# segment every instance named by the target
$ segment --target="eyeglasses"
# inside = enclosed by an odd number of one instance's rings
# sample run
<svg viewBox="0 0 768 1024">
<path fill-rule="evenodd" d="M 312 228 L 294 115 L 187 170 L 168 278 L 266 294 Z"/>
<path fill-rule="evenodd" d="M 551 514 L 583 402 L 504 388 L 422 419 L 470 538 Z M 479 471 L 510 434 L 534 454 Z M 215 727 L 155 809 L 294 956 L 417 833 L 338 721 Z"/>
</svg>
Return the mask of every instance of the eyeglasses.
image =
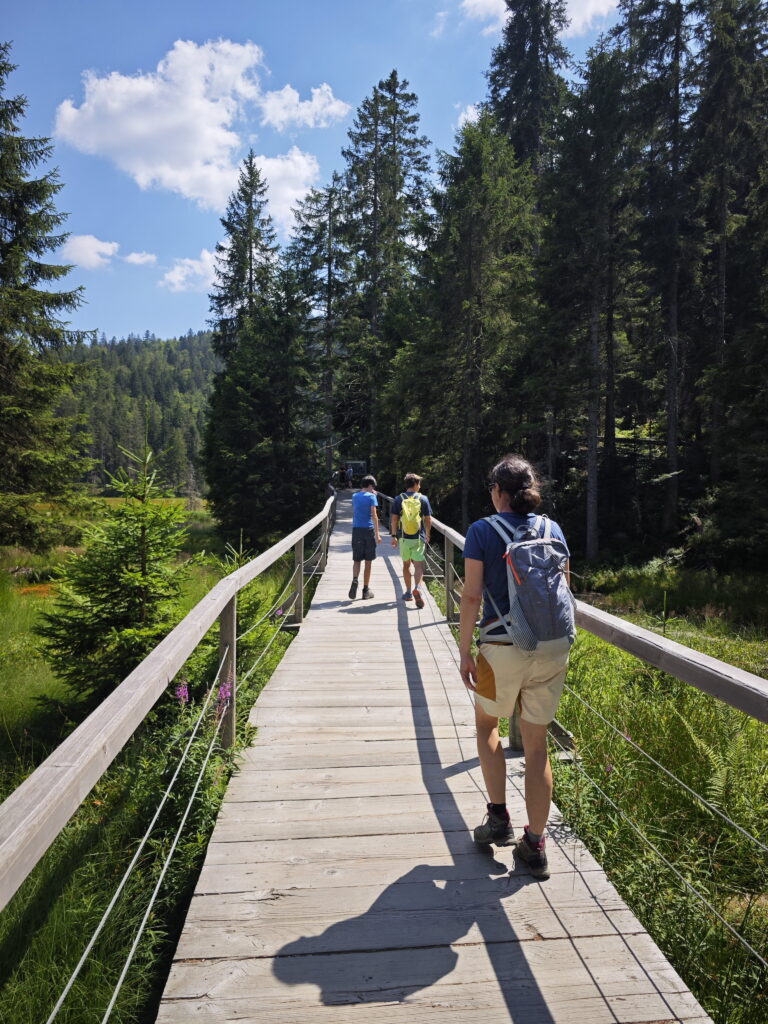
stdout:
<svg viewBox="0 0 768 1024">
<path fill-rule="evenodd" d="M 497 482 L 494 481 L 487 484 L 487 488 L 489 492 L 493 492 L 494 488 L 497 486 Z"/>
</svg>

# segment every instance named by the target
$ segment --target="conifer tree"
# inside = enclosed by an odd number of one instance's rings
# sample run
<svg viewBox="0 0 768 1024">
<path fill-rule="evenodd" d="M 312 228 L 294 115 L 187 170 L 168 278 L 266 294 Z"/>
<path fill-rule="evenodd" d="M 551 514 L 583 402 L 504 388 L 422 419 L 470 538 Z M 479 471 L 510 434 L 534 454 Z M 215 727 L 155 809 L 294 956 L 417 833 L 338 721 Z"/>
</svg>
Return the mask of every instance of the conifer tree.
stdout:
<svg viewBox="0 0 768 1024">
<path fill-rule="evenodd" d="M 350 308 L 350 255 L 344 239 L 344 210 L 341 177 L 335 173 L 330 185 L 323 189 L 312 189 L 294 210 L 296 221 L 293 238 L 287 252 L 287 261 L 295 273 L 297 284 L 308 301 L 307 333 L 317 365 L 322 366 L 321 377 L 326 472 L 330 476 L 333 466 L 337 407 L 341 405 L 337 397 L 337 380 L 340 354 L 348 340 Z"/>
<path fill-rule="evenodd" d="M 28 105 L 25 97 L 5 97 L 6 80 L 15 67 L 9 62 L 10 44 L 0 47 L 0 542 L 43 548 L 62 538 L 37 508 L 41 502 L 52 499 L 65 503 L 74 497 L 73 483 L 89 466 L 83 452 L 87 440 L 79 417 L 58 417 L 56 408 L 77 377 L 76 366 L 60 364 L 57 353 L 85 337 L 84 332 L 72 331 L 61 317 L 81 305 L 82 289 L 55 292 L 50 286 L 68 273 L 71 267 L 43 262 L 46 254 L 60 246 L 67 236 L 59 231 L 66 215 L 57 212 L 53 200 L 61 187 L 55 170 L 34 176 L 38 167 L 50 157 L 52 148 L 47 139 L 23 137 L 18 127 Z"/>
<path fill-rule="evenodd" d="M 237 538 L 241 529 L 250 546 L 263 548 L 270 535 L 286 533 L 308 517 L 308 512 L 321 498 L 321 462 L 317 451 L 309 358 L 304 330 L 307 318 L 307 300 L 300 293 L 293 274 L 277 261 L 271 220 L 266 209 L 266 190 L 252 153 L 246 159 L 222 224 L 227 233 L 218 250 L 217 280 L 211 299 L 213 337 L 225 364 L 215 380 L 203 451 L 203 458 L 212 508 L 226 535 Z"/>
<path fill-rule="evenodd" d="M 116 474 L 111 482 L 125 501 L 106 510 L 104 521 L 88 530 L 83 554 L 70 556 L 59 575 L 54 611 L 45 614 L 37 630 L 50 664 L 78 698 L 97 704 L 142 660 L 176 622 L 176 601 L 188 567 L 177 560 L 184 538 L 184 511 L 181 506 L 156 501 L 164 492 L 158 482 L 152 453 L 147 447 L 140 455 L 124 452 L 133 470 Z"/>
<path fill-rule="evenodd" d="M 489 107 L 508 136 L 520 161 L 531 160 L 535 174 L 544 168 L 547 153 L 553 142 L 553 128 L 567 89 L 559 70 L 567 65 L 570 56 L 558 37 L 568 24 L 565 0 L 505 0 L 508 11 L 501 42 L 493 51 L 487 76 L 489 84 Z"/>
<path fill-rule="evenodd" d="M 487 110 L 476 123 L 466 123 L 458 135 L 456 153 L 441 156 L 440 173 L 441 189 L 434 194 L 435 220 L 425 267 L 426 287 L 424 314 L 398 356 L 391 392 L 405 421 L 400 448 L 400 461 L 416 457 L 434 482 L 434 489 L 447 495 L 460 480 L 459 502 L 462 525 L 466 528 L 474 510 L 471 498 L 480 493 L 488 452 L 497 453 L 500 445 L 513 443 L 510 421 L 515 409 L 516 378 L 534 308 L 533 253 L 536 237 L 533 179 L 528 168 L 518 164 L 512 147 Z M 430 373 L 414 376 L 413 365 L 430 366 Z"/>
<path fill-rule="evenodd" d="M 418 254 L 418 226 L 427 197 L 428 140 L 420 134 L 416 95 L 408 89 L 408 84 L 394 69 L 359 106 L 349 137 L 350 145 L 344 151 L 348 199 L 346 232 L 353 259 L 353 279 L 356 291 L 356 325 L 344 363 L 345 378 L 342 382 L 347 414 L 346 429 L 359 437 L 367 452 L 373 452 L 382 429 L 381 389 L 388 376 L 388 366 L 402 340 L 392 317 L 409 285 Z"/>
</svg>

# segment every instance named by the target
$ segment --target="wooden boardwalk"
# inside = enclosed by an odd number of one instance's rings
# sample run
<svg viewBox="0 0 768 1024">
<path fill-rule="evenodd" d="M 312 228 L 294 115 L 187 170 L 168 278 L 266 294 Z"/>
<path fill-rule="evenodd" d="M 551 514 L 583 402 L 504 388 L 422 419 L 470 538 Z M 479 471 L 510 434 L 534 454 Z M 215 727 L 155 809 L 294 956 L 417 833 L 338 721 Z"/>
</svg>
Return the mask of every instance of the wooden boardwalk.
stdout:
<svg viewBox="0 0 768 1024">
<path fill-rule="evenodd" d="M 372 576 L 373 600 L 346 600 L 351 573 L 349 496 L 341 498 L 327 566 L 306 620 L 251 713 L 259 732 L 228 789 L 176 953 L 157 1022 L 261 1022 L 295 1024 L 348 1022 L 490 1024 L 658 1024 L 675 1021 L 704 1024 L 710 1020 L 590 856 L 553 813 L 548 850 L 553 877 L 540 884 L 514 863 L 509 849 L 486 853 L 472 844 L 471 829 L 483 819 L 485 799 L 475 748 L 472 705 L 458 675 L 456 642 L 431 599 L 421 612 L 401 602 L 400 557 L 393 557 L 386 532 Z M 525 822 L 520 759 L 510 759 L 510 809 L 517 831 Z"/>
</svg>

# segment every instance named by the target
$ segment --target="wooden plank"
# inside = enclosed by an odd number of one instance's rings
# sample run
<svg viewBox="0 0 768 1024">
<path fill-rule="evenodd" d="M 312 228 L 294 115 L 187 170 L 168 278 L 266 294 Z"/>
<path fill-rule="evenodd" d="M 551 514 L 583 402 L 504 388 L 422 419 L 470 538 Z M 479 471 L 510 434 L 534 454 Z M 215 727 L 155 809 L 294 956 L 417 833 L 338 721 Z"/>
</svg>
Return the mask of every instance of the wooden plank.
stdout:
<svg viewBox="0 0 768 1024">
<path fill-rule="evenodd" d="M 484 947 L 441 946 L 414 954 L 409 950 L 385 950 L 373 953 L 344 953 L 281 959 L 277 962 L 255 958 L 174 964 L 168 995 L 180 1012 L 211 1005 L 205 996 L 214 993 L 213 1004 L 226 1020 L 312 1021 L 341 1019 L 398 1021 L 429 1020 L 474 1021 L 490 1019 L 508 1024 L 510 1020 L 573 1024 L 626 1021 L 705 1020 L 675 973 L 661 964 L 650 975 L 626 958 L 626 941 L 614 935 L 590 939 L 590 954 L 600 954 L 604 981 L 597 990 L 581 950 L 582 940 L 498 944 L 491 957 Z M 605 965 L 617 962 L 622 967 L 606 977 Z M 172 1014 L 157 1021 L 185 1019 Z"/>
<path fill-rule="evenodd" d="M 0 910 L 5 906 L 157 701 L 225 607 L 241 588 L 272 564 L 327 516 L 334 499 L 329 498 L 321 512 L 308 522 L 248 564 L 219 582 L 110 695 L 0 806 Z"/>
</svg>

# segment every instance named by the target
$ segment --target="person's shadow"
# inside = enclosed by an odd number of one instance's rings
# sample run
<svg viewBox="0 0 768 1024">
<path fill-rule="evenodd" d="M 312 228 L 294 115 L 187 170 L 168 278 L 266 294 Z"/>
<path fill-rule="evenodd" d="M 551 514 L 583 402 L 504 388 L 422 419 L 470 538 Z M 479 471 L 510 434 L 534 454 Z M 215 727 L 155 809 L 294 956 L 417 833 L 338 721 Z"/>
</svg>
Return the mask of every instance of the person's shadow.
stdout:
<svg viewBox="0 0 768 1024">
<path fill-rule="evenodd" d="M 365 912 L 334 923 L 317 935 L 302 937 L 283 946 L 273 960 L 273 974 L 286 985 L 315 984 L 320 988 L 320 999 L 325 1006 L 372 1002 L 408 1002 L 412 994 L 435 985 L 455 972 L 460 954 L 453 946 L 470 933 L 469 944 L 483 944 L 508 1010 L 510 1021 L 534 1019 L 540 1024 L 555 1024 L 530 968 L 521 938 L 531 938 L 530 930 L 517 934 L 504 901 L 513 900 L 521 888 L 535 881 L 529 874 L 509 874 L 509 866 L 496 859 L 489 849 L 476 847 L 467 830 L 456 831 L 463 820 L 447 779 L 478 764 L 474 759 L 439 769 L 435 737 L 405 609 L 398 604 L 398 628 L 407 668 L 419 757 L 426 790 L 454 864 L 416 866 L 386 887 Z M 382 842 L 391 855 L 397 847 L 398 835 L 386 835 L 386 820 L 382 820 Z M 342 905 L 347 889 L 325 890 L 326 896 Z M 483 798 L 478 792 L 478 818 L 482 816 Z M 388 571 L 395 576 L 391 563 L 387 560 Z M 464 973 L 457 982 L 470 981 Z M 355 840 L 349 839 L 352 857 Z"/>
</svg>

